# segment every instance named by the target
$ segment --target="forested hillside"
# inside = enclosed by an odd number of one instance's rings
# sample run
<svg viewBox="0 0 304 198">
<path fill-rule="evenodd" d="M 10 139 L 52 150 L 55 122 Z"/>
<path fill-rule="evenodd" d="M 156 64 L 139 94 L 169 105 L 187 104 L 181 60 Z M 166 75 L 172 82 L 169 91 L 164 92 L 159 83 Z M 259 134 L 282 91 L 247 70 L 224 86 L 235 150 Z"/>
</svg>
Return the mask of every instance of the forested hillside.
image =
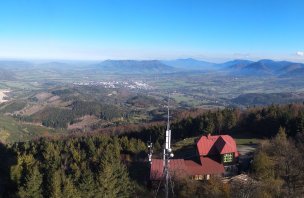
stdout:
<svg viewBox="0 0 304 198">
<path fill-rule="evenodd" d="M 140 197 L 144 196 L 153 197 L 154 187 L 148 185 L 149 164 L 145 162 L 146 154 L 146 147 L 145 142 L 151 139 L 154 144 L 155 155 L 161 154 L 161 148 L 164 141 L 165 122 L 146 125 L 128 125 L 84 134 L 80 133 L 73 136 L 58 138 L 43 138 L 32 141 L 1 145 L 0 154 L 0 180 L 1 186 L 0 195 L 4 197 L 106 197 Z M 234 137 L 239 136 L 265 138 L 254 159 L 251 176 L 256 182 L 249 186 L 237 186 L 230 184 L 222 184 L 220 180 L 213 179 L 209 181 L 204 181 L 202 186 L 192 181 L 176 181 L 175 192 L 179 197 L 195 196 L 199 193 L 207 197 L 237 197 L 245 191 L 254 194 L 265 197 L 298 195 L 303 189 L 302 163 L 295 163 L 304 159 L 303 153 L 304 135 L 304 104 L 293 104 L 281 106 L 277 105 L 260 108 L 254 108 L 243 111 L 236 109 L 212 110 L 196 110 L 178 113 L 171 127 L 173 142 L 189 137 L 196 137 L 205 133 L 222 134 L 230 134 Z M 286 167 L 290 168 L 286 173 Z"/>
<path fill-rule="evenodd" d="M 122 158 L 122 154 L 131 156 L 139 153 L 145 150 L 145 145 L 143 142 L 124 138 L 113 138 L 101 135 L 97 137 L 87 137 L 73 138 L 62 140 L 56 140 L 44 139 L 5 146 L 1 144 L 0 157 L 1 161 L 0 184 L 0 196 L 7 197 L 107 197 L 131 197 L 134 193 L 136 185 L 129 177 L 127 168 Z M 123 147 L 123 153 L 120 152 Z"/>
<path fill-rule="evenodd" d="M 266 139 L 274 137 L 277 133 L 280 127 L 285 127 L 288 137 L 295 137 L 297 133 L 304 131 L 304 104 L 291 104 L 289 105 L 273 105 L 265 107 L 257 107 L 244 110 L 231 108 L 210 110 L 203 110 L 199 109 L 190 111 L 176 112 L 176 118 L 171 125 L 173 141 L 178 141 L 185 138 L 197 136 L 210 133 L 211 134 L 229 134 L 233 136 L 262 138 Z M 161 145 L 163 141 L 166 124 L 164 123 L 154 123 L 146 126 L 134 125 L 130 125 L 98 130 L 101 133 L 116 134 L 126 134 L 130 137 L 138 138 L 144 141 L 148 141 L 151 135 L 153 141 L 157 142 Z"/>
</svg>

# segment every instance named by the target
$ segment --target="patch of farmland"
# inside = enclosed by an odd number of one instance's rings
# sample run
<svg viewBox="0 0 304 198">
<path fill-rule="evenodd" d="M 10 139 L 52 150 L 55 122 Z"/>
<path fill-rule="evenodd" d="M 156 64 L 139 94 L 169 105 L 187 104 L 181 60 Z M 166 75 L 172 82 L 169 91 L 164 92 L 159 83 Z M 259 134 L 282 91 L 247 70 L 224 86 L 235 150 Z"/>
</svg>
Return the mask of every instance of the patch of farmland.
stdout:
<svg viewBox="0 0 304 198">
<path fill-rule="evenodd" d="M 81 117 L 79 122 L 75 123 L 71 125 L 68 125 L 68 130 L 81 129 L 91 125 L 99 121 L 99 119 L 95 116 L 86 115 L 86 116 Z"/>
</svg>

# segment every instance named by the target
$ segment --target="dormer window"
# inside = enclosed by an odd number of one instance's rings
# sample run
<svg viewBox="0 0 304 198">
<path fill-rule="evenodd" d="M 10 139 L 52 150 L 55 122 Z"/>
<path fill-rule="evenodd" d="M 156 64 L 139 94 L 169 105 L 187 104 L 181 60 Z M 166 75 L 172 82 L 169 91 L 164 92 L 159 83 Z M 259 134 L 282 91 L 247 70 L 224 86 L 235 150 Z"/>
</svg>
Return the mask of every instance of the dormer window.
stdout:
<svg viewBox="0 0 304 198">
<path fill-rule="evenodd" d="M 224 154 L 223 157 L 223 161 L 224 163 L 228 163 L 233 162 L 233 153 L 226 153 L 228 154 Z"/>
</svg>

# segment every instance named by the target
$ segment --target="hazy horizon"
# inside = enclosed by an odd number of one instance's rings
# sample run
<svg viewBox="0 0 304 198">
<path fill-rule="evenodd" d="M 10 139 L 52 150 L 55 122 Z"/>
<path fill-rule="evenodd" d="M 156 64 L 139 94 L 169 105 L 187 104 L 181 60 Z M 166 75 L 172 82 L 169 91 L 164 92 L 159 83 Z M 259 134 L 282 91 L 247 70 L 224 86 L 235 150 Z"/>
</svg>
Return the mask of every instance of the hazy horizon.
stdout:
<svg viewBox="0 0 304 198">
<path fill-rule="evenodd" d="M 279 59 L 264 58 L 248 59 L 237 58 L 233 59 L 224 59 L 212 60 L 196 58 L 188 57 L 175 58 L 159 59 L 133 59 L 129 58 L 125 59 L 118 58 L 114 59 L 95 59 L 97 60 L 91 59 L 47 59 L 43 58 L 39 59 L 23 58 L 1 58 L 0 56 L 0 61 L 21 61 L 35 63 L 48 63 L 52 62 L 73 63 L 97 63 L 109 60 L 116 61 L 125 61 L 129 60 L 134 61 L 148 61 L 152 60 L 163 61 L 167 61 L 182 60 L 191 59 L 199 61 L 203 61 L 211 63 L 219 64 L 224 63 L 231 61 L 238 60 L 246 60 L 256 62 L 262 60 L 285 61 L 288 61 L 298 63 L 304 63 L 304 60 L 299 60 Z"/>
</svg>

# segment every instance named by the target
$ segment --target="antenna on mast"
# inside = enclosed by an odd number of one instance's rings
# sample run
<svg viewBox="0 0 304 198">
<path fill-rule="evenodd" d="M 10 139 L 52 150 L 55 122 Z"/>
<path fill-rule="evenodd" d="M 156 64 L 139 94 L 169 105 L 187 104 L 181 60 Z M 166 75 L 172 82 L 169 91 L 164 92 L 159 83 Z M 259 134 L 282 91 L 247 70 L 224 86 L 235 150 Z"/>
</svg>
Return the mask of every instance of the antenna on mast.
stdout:
<svg viewBox="0 0 304 198">
<path fill-rule="evenodd" d="M 173 153 L 171 153 L 172 149 L 171 148 L 171 137 L 170 122 L 170 112 L 169 108 L 170 108 L 169 106 L 170 94 L 168 95 L 168 99 L 167 114 L 168 112 L 167 117 L 167 122 L 166 137 L 166 141 L 165 146 L 164 153 L 166 149 L 167 150 L 169 155 L 171 156 L 169 157 L 173 157 Z"/>
<path fill-rule="evenodd" d="M 168 95 L 168 100 L 167 113 L 167 130 L 170 130 L 170 113 L 169 108 L 170 108 L 169 104 L 170 100 L 170 92 Z"/>
</svg>

